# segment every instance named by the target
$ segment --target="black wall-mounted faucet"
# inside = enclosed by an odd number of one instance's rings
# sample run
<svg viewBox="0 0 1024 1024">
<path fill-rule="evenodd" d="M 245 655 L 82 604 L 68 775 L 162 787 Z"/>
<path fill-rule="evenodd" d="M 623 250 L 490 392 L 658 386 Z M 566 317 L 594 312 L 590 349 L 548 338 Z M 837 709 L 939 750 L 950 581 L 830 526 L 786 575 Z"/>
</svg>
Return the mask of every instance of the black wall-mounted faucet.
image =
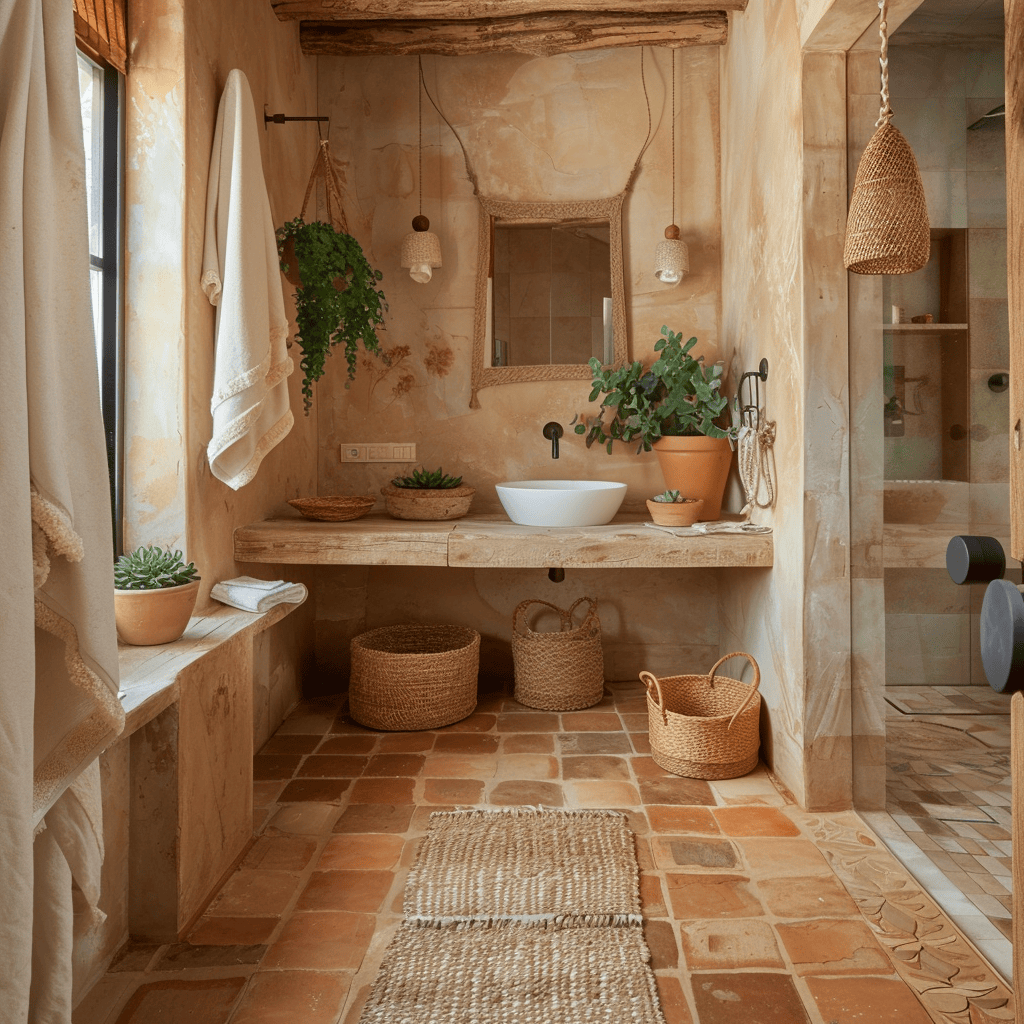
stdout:
<svg viewBox="0 0 1024 1024">
<path fill-rule="evenodd" d="M 552 459 L 559 459 L 559 439 L 563 434 L 563 429 L 559 423 L 552 421 L 546 424 L 543 428 L 543 436 L 552 441 Z"/>
</svg>

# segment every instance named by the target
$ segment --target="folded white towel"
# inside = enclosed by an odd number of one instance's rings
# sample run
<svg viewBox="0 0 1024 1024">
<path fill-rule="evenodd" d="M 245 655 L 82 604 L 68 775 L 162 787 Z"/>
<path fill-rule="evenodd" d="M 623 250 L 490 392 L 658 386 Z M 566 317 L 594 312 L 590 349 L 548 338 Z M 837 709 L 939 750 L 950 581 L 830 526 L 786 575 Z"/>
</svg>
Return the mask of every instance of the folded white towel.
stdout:
<svg viewBox="0 0 1024 1024">
<path fill-rule="evenodd" d="M 303 584 L 286 582 L 282 580 L 270 581 L 243 576 L 233 579 L 222 581 L 214 585 L 211 591 L 211 596 L 220 602 L 248 612 L 262 613 L 281 603 L 302 604 L 307 598 L 307 589 Z"/>
</svg>

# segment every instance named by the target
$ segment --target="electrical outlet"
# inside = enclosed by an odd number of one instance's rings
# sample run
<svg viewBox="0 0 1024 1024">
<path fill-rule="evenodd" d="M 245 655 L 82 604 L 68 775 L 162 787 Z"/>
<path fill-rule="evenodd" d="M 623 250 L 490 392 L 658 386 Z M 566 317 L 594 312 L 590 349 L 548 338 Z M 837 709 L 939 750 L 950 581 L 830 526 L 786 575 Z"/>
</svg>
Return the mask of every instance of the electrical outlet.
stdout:
<svg viewBox="0 0 1024 1024">
<path fill-rule="evenodd" d="M 412 443 L 349 443 L 340 445 L 340 461 L 349 463 L 358 462 L 400 463 L 405 462 L 416 462 L 416 445 Z"/>
</svg>

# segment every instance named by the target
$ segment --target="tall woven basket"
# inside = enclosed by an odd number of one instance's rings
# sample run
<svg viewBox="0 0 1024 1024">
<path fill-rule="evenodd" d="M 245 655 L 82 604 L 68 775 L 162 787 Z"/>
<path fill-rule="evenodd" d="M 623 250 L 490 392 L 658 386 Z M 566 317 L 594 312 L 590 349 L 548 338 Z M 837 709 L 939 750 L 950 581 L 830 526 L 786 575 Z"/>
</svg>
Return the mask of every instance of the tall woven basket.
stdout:
<svg viewBox="0 0 1024 1024">
<path fill-rule="evenodd" d="M 355 721 L 370 728 L 391 731 L 408 731 L 438 728 L 458 722 L 472 713 L 476 707 L 480 636 L 474 629 L 453 625 L 397 625 L 378 628 L 357 636 L 351 642 L 351 677 L 349 695 L 349 711 Z"/>
<path fill-rule="evenodd" d="M 650 737 L 653 760 L 665 770 L 684 777 L 708 780 L 718 780 L 739 777 L 753 770 L 758 761 L 760 696 L 758 692 L 760 673 L 755 658 L 742 652 L 733 652 L 719 659 L 707 675 L 683 675 L 658 678 L 648 672 L 641 672 L 640 677 L 647 689 Z M 753 667 L 754 677 L 752 684 L 715 674 L 722 664 L 732 657 L 746 657 Z"/>
<path fill-rule="evenodd" d="M 513 614 L 512 646 L 515 676 L 515 699 L 526 706 L 546 710 L 570 711 L 590 707 L 602 700 L 604 689 L 604 670 L 601 631 L 596 602 L 588 597 L 581 597 L 567 611 L 542 600 L 527 600 L 520 603 Z M 527 610 L 536 604 L 557 612 L 560 622 L 560 631 L 540 632 L 532 630 L 527 621 Z M 584 603 L 588 607 L 580 625 L 573 626 L 573 613 Z"/>
</svg>

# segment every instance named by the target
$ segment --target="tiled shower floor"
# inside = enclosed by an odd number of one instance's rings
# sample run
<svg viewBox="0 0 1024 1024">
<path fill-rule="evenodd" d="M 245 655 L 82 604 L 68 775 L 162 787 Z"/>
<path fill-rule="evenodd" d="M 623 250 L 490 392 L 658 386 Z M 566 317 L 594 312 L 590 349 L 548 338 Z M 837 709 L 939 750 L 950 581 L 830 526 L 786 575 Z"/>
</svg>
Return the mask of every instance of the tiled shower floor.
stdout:
<svg viewBox="0 0 1024 1024">
<path fill-rule="evenodd" d="M 708 783 L 662 773 L 649 754 L 646 703 L 639 683 L 612 683 L 600 706 L 574 714 L 533 711 L 500 694 L 482 700 L 475 715 L 449 728 L 420 733 L 375 733 L 352 723 L 339 700 L 303 703 L 255 757 L 255 843 L 184 942 L 161 946 L 129 944 L 75 1013 L 74 1024 L 355 1024 L 390 939 L 400 922 L 402 890 L 431 811 L 442 807 L 528 805 L 625 809 L 636 837 L 645 927 L 667 1024 L 897 1024 L 966 1020 L 983 1024 L 1010 1019 L 1009 991 L 853 812 L 823 815 L 802 812 L 761 766 L 745 778 Z"/>
</svg>

